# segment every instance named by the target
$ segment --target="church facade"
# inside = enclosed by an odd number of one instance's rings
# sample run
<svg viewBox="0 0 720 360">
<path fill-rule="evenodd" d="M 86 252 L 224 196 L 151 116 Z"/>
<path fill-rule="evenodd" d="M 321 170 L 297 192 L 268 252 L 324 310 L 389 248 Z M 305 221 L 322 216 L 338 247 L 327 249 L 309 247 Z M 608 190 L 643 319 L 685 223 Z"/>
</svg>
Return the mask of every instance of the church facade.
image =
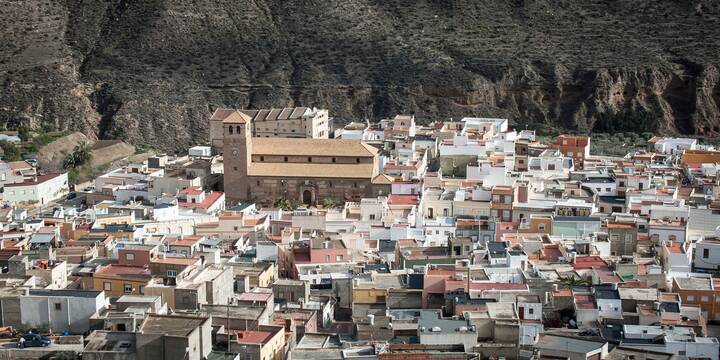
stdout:
<svg viewBox="0 0 720 360">
<path fill-rule="evenodd" d="M 252 118 L 241 112 L 235 112 L 223 119 L 223 144 L 224 188 L 228 201 L 253 201 L 263 204 L 271 204 L 275 199 L 286 198 L 310 205 L 321 203 L 326 199 L 338 201 L 357 201 L 363 197 L 372 197 L 389 194 L 392 178 L 379 173 L 378 152 L 374 147 L 356 140 L 297 138 L 270 138 L 253 137 Z"/>
</svg>

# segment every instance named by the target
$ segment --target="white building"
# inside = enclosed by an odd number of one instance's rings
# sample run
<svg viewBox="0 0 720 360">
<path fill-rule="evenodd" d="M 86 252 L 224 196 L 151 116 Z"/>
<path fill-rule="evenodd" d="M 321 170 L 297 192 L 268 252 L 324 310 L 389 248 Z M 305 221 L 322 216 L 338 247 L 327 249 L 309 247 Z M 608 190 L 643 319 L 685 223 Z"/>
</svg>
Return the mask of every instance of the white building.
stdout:
<svg viewBox="0 0 720 360">
<path fill-rule="evenodd" d="M 619 293 L 616 289 L 600 289 L 596 288 L 595 293 L 595 297 L 598 309 L 599 316 L 604 319 L 622 319 L 622 302 Z"/>
<path fill-rule="evenodd" d="M 696 150 L 698 143 L 697 139 L 687 138 L 663 138 L 656 141 L 654 146 L 655 150 L 661 153 L 668 155 L 680 155 L 685 150 Z"/>
<path fill-rule="evenodd" d="M 621 342 L 620 346 L 671 354 L 676 354 L 690 358 L 709 358 L 714 360 L 718 360 L 720 345 L 717 338 L 697 336 L 692 327 L 682 327 L 634 325 L 624 325 L 623 330 L 624 338 Z M 661 337 L 664 341 L 647 341 Z"/>
<path fill-rule="evenodd" d="M 692 244 L 689 242 L 682 243 L 678 242 L 666 242 L 662 247 L 661 257 L 663 262 L 663 267 L 666 272 L 676 272 L 687 273 L 691 272 L 692 261 L 693 257 Z"/>
<path fill-rule="evenodd" d="M 29 289 L 27 295 L 20 297 L 20 303 L 21 323 L 37 327 L 48 323 L 53 332 L 60 333 L 67 331 L 73 334 L 81 334 L 90 330 L 90 318 L 106 307 L 106 299 L 103 291 L 66 290 Z"/>
<path fill-rule="evenodd" d="M 482 181 L 483 186 L 490 187 L 496 185 L 505 185 L 511 183 L 512 179 L 506 177 L 506 164 L 499 163 L 494 163 L 489 160 L 480 160 L 475 164 L 468 164 L 466 168 L 466 179 L 469 181 Z"/>
<path fill-rule="evenodd" d="M 695 251 L 694 258 L 695 268 L 701 270 L 707 270 L 714 271 L 720 269 L 720 236 L 701 236 L 700 240 L 695 243 Z"/>
<path fill-rule="evenodd" d="M 508 127 L 508 119 L 494 118 L 481 118 L 467 117 L 460 120 L 464 123 L 463 132 L 474 132 L 496 134 L 502 133 L 507 131 Z"/>
<path fill-rule="evenodd" d="M 194 146 L 189 149 L 188 154 L 191 158 L 194 157 L 209 157 L 212 155 L 211 148 L 210 146 Z"/>
<path fill-rule="evenodd" d="M 12 184 L 5 184 L 4 201 L 11 203 L 37 203 L 42 205 L 65 197 L 69 192 L 67 172 L 60 174 L 54 174 L 40 175 L 31 180 L 20 183 Z"/>
</svg>

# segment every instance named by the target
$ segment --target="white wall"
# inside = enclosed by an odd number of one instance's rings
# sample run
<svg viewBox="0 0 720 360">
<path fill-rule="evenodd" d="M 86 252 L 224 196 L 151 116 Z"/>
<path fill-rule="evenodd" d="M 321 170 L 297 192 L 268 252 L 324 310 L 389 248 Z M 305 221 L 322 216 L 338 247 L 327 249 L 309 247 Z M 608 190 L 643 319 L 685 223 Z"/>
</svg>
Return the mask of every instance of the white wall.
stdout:
<svg viewBox="0 0 720 360">
<path fill-rule="evenodd" d="M 66 330 L 74 334 L 84 333 L 89 330 L 89 318 L 104 306 L 104 294 L 100 293 L 97 297 L 38 296 L 24 296 L 20 297 L 21 316 L 21 323 L 33 326 L 39 326 L 46 323 L 50 324 L 51 328 L 54 332 L 61 333 Z M 56 304 L 60 304 L 60 310 L 55 309 Z"/>
</svg>

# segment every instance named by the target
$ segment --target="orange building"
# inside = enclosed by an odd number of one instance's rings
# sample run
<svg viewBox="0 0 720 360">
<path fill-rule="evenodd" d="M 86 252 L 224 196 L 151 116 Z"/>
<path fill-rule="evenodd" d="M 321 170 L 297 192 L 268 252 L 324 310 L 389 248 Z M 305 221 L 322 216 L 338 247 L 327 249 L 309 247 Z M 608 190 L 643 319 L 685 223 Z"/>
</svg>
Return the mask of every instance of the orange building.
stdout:
<svg viewBox="0 0 720 360">
<path fill-rule="evenodd" d="M 672 290 L 680 295 L 682 306 L 696 306 L 700 307 L 703 314 L 708 321 L 720 320 L 720 287 L 720 279 L 715 279 L 707 277 L 674 277 L 672 283 Z"/>
<path fill-rule="evenodd" d="M 555 143 L 549 145 L 550 148 L 559 150 L 562 154 L 573 158 L 576 169 L 582 169 L 585 159 L 590 156 L 590 137 L 584 136 L 561 135 L 556 138 Z"/>
</svg>

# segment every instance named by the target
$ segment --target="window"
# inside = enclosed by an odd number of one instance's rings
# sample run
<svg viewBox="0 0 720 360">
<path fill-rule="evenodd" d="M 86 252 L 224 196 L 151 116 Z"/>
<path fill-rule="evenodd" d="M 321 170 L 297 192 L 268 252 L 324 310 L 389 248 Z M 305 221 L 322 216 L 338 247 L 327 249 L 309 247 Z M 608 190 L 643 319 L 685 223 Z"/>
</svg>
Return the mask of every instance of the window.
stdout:
<svg viewBox="0 0 720 360">
<path fill-rule="evenodd" d="M 669 241 L 675 242 L 676 240 L 677 242 L 677 236 L 675 235 L 669 235 Z"/>
<path fill-rule="evenodd" d="M 264 162 L 264 156 L 260 156 L 260 161 L 263 162 Z"/>
<path fill-rule="evenodd" d="M 166 274 L 168 278 L 169 277 L 176 277 L 177 275 L 177 271 L 175 270 L 167 270 Z"/>
<path fill-rule="evenodd" d="M 356 163 L 360 163 L 360 158 L 356 158 Z"/>
<path fill-rule="evenodd" d="M 308 157 L 307 160 L 309 163 L 312 163 L 312 157 Z"/>
<path fill-rule="evenodd" d="M 710 302 L 709 301 L 709 297 L 707 296 L 701 296 L 701 302 L 706 303 Z"/>
<path fill-rule="evenodd" d="M 611 188 L 606 188 L 606 190 L 605 188 L 606 192 L 610 192 L 611 190 Z"/>
<path fill-rule="evenodd" d="M 133 291 L 133 289 L 132 284 L 125 284 L 123 285 L 124 293 L 132 293 Z"/>
<path fill-rule="evenodd" d="M 238 167 L 236 166 L 234 166 L 233 169 L 234 171 L 238 171 Z"/>
<path fill-rule="evenodd" d="M 692 295 L 687 295 L 686 297 L 686 301 L 690 302 L 694 302 L 695 300 L 694 296 Z"/>
<path fill-rule="evenodd" d="M 288 158 L 286 155 L 284 158 L 284 162 L 288 162 Z"/>
<path fill-rule="evenodd" d="M 336 261 L 343 261 L 343 255 L 336 255 Z"/>
<path fill-rule="evenodd" d="M 228 127 L 229 134 L 233 134 L 233 127 L 231 126 Z"/>
<path fill-rule="evenodd" d="M 528 308 L 528 314 L 533 315 L 534 313 L 534 309 L 532 308 Z"/>
<path fill-rule="evenodd" d="M 112 284 L 109 282 L 103 282 L 103 289 L 106 291 L 112 291 Z"/>
<path fill-rule="evenodd" d="M 709 249 L 703 249 L 703 258 L 705 259 L 709 258 Z"/>
<path fill-rule="evenodd" d="M 330 262 L 330 255 L 326 255 L 325 257 L 325 261 L 328 262 Z"/>
<path fill-rule="evenodd" d="M 234 231 L 238 231 L 238 227 L 236 226 L 234 226 Z"/>
<path fill-rule="evenodd" d="M 545 231 L 545 224 L 542 223 L 538 225 L 539 232 L 540 231 Z"/>
<path fill-rule="evenodd" d="M 336 159 L 334 156 L 332 159 L 332 163 L 336 163 Z"/>
<path fill-rule="evenodd" d="M 375 214 L 370 214 L 369 217 L 370 220 L 375 220 Z"/>
<path fill-rule="evenodd" d="M 135 257 L 134 258 L 134 253 L 126 253 L 125 256 L 126 261 L 134 261 Z"/>
<path fill-rule="evenodd" d="M 56 311 L 60 311 L 61 309 L 61 303 L 54 303 L 54 308 Z"/>
</svg>

